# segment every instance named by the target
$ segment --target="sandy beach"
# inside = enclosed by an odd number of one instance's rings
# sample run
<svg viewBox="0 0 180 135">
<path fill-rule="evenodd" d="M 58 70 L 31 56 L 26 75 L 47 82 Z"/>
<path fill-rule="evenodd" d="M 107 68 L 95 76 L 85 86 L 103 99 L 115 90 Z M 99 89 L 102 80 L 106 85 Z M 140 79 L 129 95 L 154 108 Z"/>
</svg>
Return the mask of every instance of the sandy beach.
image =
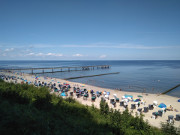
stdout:
<svg viewBox="0 0 180 135">
<path fill-rule="evenodd" d="M 142 95 L 143 97 L 143 101 L 145 101 L 145 104 L 140 104 L 139 108 L 149 107 L 148 106 L 149 104 L 153 104 L 153 101 L 157 101 L 158 104 L 163 103 L 167 105 L 167 107 L 170 105 L 174 106 L 173 107 L 173 111 L 169 111 L 167 110 L 162 116 L 161 118 L 159 115 L 157 119 L 153 119 L 152 117 L 152 113 L 162 109 L 158 107 L 159 106 L 154 107 L 154 109 L 147 112 L 142 112 L 142 113 L 144 116 L 144 120 L 149 122 L 150 124 L 151 125 L 160 128 L 161 126 L 161 122 L 166 122 L 168 119 L 168 115 L 173 115 L 175 119 L 176 114 L 180 114 L 180 102 L 178 102 L 178 99 L 179 98 L 166 95 L 161 95 L 145 93 L 130 92 L 114 90 L 112 89 L 102 88 L 94 86 L 83 84 L 75 82 L 72 82 L 56 78 L 48 78 L 41 75 L 38 75 L 38 81 L 49 83 L 51 82 L 54 83 L 58 84 L 59 83 L 61 84 L 66 83 L 70 84 L 71 88 L 70 90 L 72 93 L 74 85 L 75 86 L 78 86 L 83 89 L 85 88 L 88 90 L 100 91 L 103 92 L 103 91 L 110 92 L 109 99 L 110 99 L 114 98 L 113 94 L 116 94 L 117 96 L 120 100 L 121 102 L 122 96 L 124 96 L 126 94 L 134 96 L 132 97 L 134 98 L 138 98 L 138 95 Z M 73 98 L 74 98 L 79 102 L 85 105 L 89 105 L 90 107 L 93 103 L 95 107 L 99 108 L 99 104 L 102 96 L 96 98 L 95 102 L 92 102 L 91 100 L 91 96 L 85 100 L 84 101 L 83 97 L 77 98 L 75 94 L 74 94 Z M 15 76 L 31 82 L 34 83 L 35 79 L 36 81 L 37 79 L 35 75 L 26 74 L 23 74 L 11 73 L 1 72 L 0 74 L 12 76 Z M 121 112 L 124 111 L 124 107 L 120 106 L 120 103 L 118 102 L 116 103 L 116 107 L 113 107 L 111 103 L 110 105 L 110 100 L 106 100 L 106 101 L 109 105 L 110 108 L 119 109 Z M 131 108 L 131 104 L 133 104 L 136 102 L 131 101 L 129 102 L 128 103 L 128 108 L 131 113 L 135 116 L 137 111 L 137 108 L 132 110 Z M 174 122 L 174 126 L 176 127 L 180 127 L 180 121 L 176 121 L 176 119 Z M 22 80 L 18 79 L 17 83 L 21 83 Z M 60 93 L 56 92 L 57 95 L 60 95 Z M 69 92 L 68 93 L 70 96 Z"/>
</svg>

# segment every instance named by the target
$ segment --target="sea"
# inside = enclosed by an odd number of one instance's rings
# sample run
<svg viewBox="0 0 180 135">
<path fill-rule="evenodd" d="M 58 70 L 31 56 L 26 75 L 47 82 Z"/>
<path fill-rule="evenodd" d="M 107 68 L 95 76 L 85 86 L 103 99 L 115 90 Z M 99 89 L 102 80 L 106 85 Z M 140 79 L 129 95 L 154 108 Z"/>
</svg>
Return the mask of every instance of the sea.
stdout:
<svg viewBox="0 0 180 135">
<path fill-rule="evenodd" d="M 38 74 L 38 76 L 43 76 L 59 78 L 63 79 L 65 78 L 83 76 L 95 75 L 100 74 L 116 72 L 119 72 L 119 74 L 111 74 L 107 75 L 90 77 L 74 79 L 70 80 L 70 81 L 97 86 L 99 87 L 112 89 L 119 90 L 136 92 L 149 93 L 161 93 L 179 84 L 180 84 L 180 60 L 103 60 L 100 61 L 96 60 L 92 60 L 84 61 L 86 60 L 58 61 L 50 61 L 30 60 L 26 61 L 22 60 L 16 61 L 0 61 L 0 69 L 4 69 L 27 68 L 36 68 L 67 67 L 91 66 L 102 65 L 110 65 L 110 69 L 103 69 L 85 70 L 81 71 L 61 72 L 50 73 Z M 180 87 L 179 87 L 166 94 L 168 95 L 178 97 L 180 98 Z M 35 73 L 42 72 L 42 70 L 36 70 Z M 31 71 L 26 71 L 20 72 L 31 73 Z"/>
</svg>

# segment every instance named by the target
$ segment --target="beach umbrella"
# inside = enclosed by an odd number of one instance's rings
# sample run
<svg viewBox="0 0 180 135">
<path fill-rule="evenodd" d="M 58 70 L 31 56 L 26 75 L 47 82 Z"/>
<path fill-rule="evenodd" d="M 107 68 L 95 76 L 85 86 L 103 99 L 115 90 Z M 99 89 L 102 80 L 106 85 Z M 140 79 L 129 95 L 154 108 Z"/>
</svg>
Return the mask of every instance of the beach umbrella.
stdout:
<svg viewBox="0 0 180 135">
<path fill-rule="evenodd" d="M 160 103 L 158 107 L 161 108 L 166 108 L 167 106 L 163 103 L 161 103 L 161 105 Z"/>
<path fill-rule="evenodd" d="M 180 102 L 180 99 L 177 101 Z"/>
<path fill-rule="evenodd" d="M 59 95 L 63 96 L 66 96 L 65 92 L 64 92 Z"/>
<path fill-rule="evenodd" d="M 107 92 L 107 95 L 110 95 L 110 92 Z"/>
<path fill-rule="evenodd" d="M 134 96 L 130 95 L 125 94 L 124 97 L 126 98 L 131 97 L 129 98 L 134 98 L 132 97 Z"/>
</svg>

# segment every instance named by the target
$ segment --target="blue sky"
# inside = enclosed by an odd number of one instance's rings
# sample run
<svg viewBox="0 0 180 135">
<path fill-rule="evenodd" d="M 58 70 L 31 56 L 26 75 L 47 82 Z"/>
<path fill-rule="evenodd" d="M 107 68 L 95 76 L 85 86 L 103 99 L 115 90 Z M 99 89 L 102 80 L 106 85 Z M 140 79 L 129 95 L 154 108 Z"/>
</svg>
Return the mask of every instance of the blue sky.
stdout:
<svg viewBox="0 0 180 135">
<path fill-rule="evenodd" d="M 180 60 L 180 0 L 0 0 L 0 60 Z"/>
</svg>

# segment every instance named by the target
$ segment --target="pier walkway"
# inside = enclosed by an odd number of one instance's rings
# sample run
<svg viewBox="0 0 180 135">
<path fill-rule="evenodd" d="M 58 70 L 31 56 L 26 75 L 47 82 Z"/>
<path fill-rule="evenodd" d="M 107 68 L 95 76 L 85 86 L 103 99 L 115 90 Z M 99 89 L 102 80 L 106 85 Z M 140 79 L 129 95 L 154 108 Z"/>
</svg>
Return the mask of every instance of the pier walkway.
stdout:
<svg viewBox="0 0 180 135">
<path fill-rule="evenodd" d="M 102 69 L 109 69 L 110 67 L 110 65 L 98 65 L 94 66 L 87 66 L 71 67 L 58 67 L 42 68 L 27 68 L 11 69 L 0 69 L 0 71 L 7 71 L 5 72 L 12 71 L 18 71 L 20 72 L 29 70 L 31 73 L 32 74 L 38 74 L 47 73 L 62 72 L 78 71 L 87 70 Z M 35 71 L 39 71 L 40 72 L 35 72 Z"/>
</svg>

